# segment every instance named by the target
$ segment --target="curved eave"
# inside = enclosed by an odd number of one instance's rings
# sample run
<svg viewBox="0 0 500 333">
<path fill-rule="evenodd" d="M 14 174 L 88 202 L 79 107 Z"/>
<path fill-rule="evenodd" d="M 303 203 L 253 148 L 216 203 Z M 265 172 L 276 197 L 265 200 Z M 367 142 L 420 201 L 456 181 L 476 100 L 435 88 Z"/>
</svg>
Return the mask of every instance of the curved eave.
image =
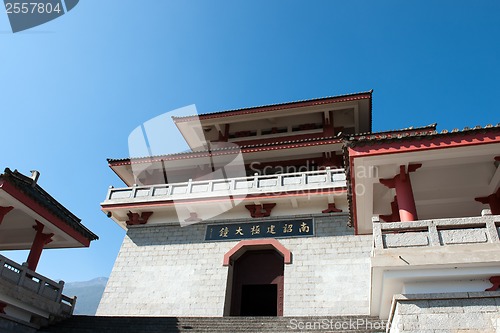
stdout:
<svg viewBox="0 0 500 333">
<path fill-rule="evenodd" d="M 156 162 L 171 161 L 186 159 L 204 158 L 208 157 L 242 153 L 246 154 L 263 151 L 267 151 L 305 147 L 330 144 L 342 143 L 342 139 L 337 137 L 319 137 L 300 140 L 296 140 L 282 141 L 274 143 L 260 144 L 242 146 L 238 148 L 216 149 L 210 151 L 206 150 L 197 152 L 187 152 L 175 154 L 163 155 L 159 155 L 148 157 L 117 159 L 108 159 L 108 163 L 110 167 L 135 164 Z"/>
<path fill-rule="evenodd" d="M 31 210 L 35 214 L 47 221 L 54 227 L 58 229 L 80 244 L 84 247 L 88 247 L 91 241 L 99 238 L 94 234 L 84 227 L 78 230 L 71 226 L 63 219 L 53 214 L 53 212 L 40 203 L 21 191 L 9 182 L 4 179 L 0 181 L 0 189 L 6 192 L 11 197 L 27 209 Z"/>
<path fill-rule="evenodd" d="M 202 120 L 225 117 L 242 115 L 265 112 L 304 107 L 352 101 L 367 99 L 371 99 L 373 90 L 366 92 L 356 93 L 329 97 L 282 103 L 246 108 L 236 109 L 196 115 L 183 117 L 173 117 L 174 122 L 185 122 L 195 120 Z M 370 124 L 371 122 L 371 102 L 370 104 Z"/>
<path fill-rule="evenodd" d="M 327 137 L 325 138 L 319 138 L 290 141 L 285 141 L 273 144 L 252 145 L 240 147 L 242 149 L 225 149 L 209 151 L 186 153 L 170 155 L 154 156 L 148 158 L 130 159 L 109 162 L 109 166 L 127 186 L 131 186 L 135 183 L 133 173 L 134 165 L 139 165 L 139 170 L 142 164 L 159 164 L 170 163 L 171 166 L 177 165 L 184 165 L 188 163 L 191 165 L 201 164 L 205 164 L 213 157 L 217 157 L 228 156 L 228 158 L 233 158 L 228 155 L 235 155 L 242 154 L 243 159 L 249 161 L 254 157 L 260 154 L 272 154 L 278 151 L 298 149 L 304 150 L 309 148 L 322 149 L 321 146 L 335 145 L 341 146 L 342 139 L 338 137 Z M 296 152 L 291 151 L 289 155 L 293 156 Z"/>
</svg>

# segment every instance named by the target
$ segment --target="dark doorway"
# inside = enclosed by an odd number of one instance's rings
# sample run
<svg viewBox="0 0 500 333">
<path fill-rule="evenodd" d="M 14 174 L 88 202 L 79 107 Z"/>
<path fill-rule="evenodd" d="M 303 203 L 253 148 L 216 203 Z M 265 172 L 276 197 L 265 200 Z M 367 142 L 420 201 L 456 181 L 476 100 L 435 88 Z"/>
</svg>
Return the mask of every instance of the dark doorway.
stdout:
<svg viewBox="0 0 500 333">
<path fill-rule="evenodd" d="M 256 250 L 246 252 L 233 263 L 233 278 L 230 316 L 283 316 L 283 291 L 284 259 L 276 250 Z"/>
<path fill-rule="evenodd" d="M 276 284 L 271 284 L 267 285 L 242 285 L 241 308 L 240 316 L 277 316 L 277 309 L 278 289 Z"/>
</svg>

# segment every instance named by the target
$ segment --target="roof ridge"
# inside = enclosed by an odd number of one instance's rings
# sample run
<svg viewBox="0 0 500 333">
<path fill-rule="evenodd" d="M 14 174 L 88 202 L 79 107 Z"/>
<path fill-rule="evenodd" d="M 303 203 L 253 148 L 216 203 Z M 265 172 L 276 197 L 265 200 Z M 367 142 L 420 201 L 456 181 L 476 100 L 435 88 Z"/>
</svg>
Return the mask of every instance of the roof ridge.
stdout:
<svg viewBox="0 0 500 333">
<path fill-rule="evenodd" d="M 174 121 L 178 119 L 185 119 L 198 116 L 207 116 L 224 113 L 234 112 L 248 110 L 263 108 L 270 107 L 276 107 L 285 105 L 290 104 L 295 104 L 307 102 L 311 102 L 329 99 L 336 98 L 344 98 L 356 96 L 356 95 L 371 94 L 373 93 L 373 88 L 372 90 L 339 95 L 336 95 L 321 97 L 299 100 L 285 102 L 275 103 L 261 105 L 248 107 L 244 107 L 204 113 L 195 115 L 181 116 L 171 116 Z"/>
<path fill-rule="evenodd" d="M 380 140 L 395 140 L 407 138 L 412 137 L 428 137 L 465 134 L 465 133 L 485 131 L 486 130 L 496 130 L 500 129 L 500 122 L 496 125 L 489 124 L 484 126 L 466 127 L 460 130 L 456 128 L 450 131 L 446 129 L 441 130 L 441 132 L 437 131 L 435 128 L 431 131 L 426 133 L 416 133 L 412 134 L 406 133 L 402 133 L 408 131 L 408 129 L 404 130 L 390 132 L 381 132 L 383 133 L 387 133 L 388 135 L 380 135 L 380 133 L 369 133 L 362 135 L 356 135 L 350 136 L 348 140 L 347 139 L 349 145 L 353 146 L 359 143 L 360 144 L 367 142 L 372 142 Z M 431 129 L 433 124 L 426 127 L 412 129 L 416 131 L 427 128 Z M 389 135 L 392 133 L 396 135 Z"/>
</svg>

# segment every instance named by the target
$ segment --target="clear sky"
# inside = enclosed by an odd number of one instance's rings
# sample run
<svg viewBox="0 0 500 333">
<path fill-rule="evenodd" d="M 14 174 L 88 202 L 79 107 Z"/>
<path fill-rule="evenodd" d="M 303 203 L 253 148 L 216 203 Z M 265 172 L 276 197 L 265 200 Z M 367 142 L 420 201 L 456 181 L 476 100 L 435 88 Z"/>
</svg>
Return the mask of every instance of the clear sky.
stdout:
<svg viewBox="0 0 500 333">
<path fill-rule="evenodd" d="M 373 126 L 375 131 L 438 123 L 438 129 L 451 129 L 500 122 L 498 102 L 500 95 L 500 1 L 252 1 L 82 0 L 73 10 L 53 21 L 24 32 L 12 34 L 5 12 L 0 11 L 0 168 L 9 167 L 27 174 L 34 168 L 41 172 L 39 184 L 79 217 L 84 224 L 101 237 L 87 249 L 45 250 L 37 270 L 55 279 L 78 281 L 109 275 L 125 232 L 99 210 L 109 185 L 124 186 L 107 165 L 106 158 L 128 157 L 127 137 L 133 129 L 154 116 L 194 103 L 200 113 L 250 106 L 373 90 Z M 26 259 L 27 253 L 2 252 L 20 263 Z"/>
</svg>

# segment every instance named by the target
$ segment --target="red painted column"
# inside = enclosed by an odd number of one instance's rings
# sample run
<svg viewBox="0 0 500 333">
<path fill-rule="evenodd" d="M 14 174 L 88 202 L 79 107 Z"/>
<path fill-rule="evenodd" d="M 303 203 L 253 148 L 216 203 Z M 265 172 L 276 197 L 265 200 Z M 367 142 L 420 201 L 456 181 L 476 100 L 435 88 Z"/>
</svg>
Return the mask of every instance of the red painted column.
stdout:
<svg viewBox="0 0 500 333">
<path fill-rule="evenodd" d="M 498 192 L 497 190 L 497 193 L 489 196 L 489 203 L 491 211 L 493 215 L 500 215 L 500 188 Z"/>
<path fill-rule="evenodd" d="M 5 207 L 1 206 L 0 207 L 0 224 L 1 224 L 4 218 L 14 207 L 10 206 Z"/>
<path fill-rule="evenodd" d="M 417 212 L 410 179 L 409 174 L 405 172 L 405 167 L 400 165 L 400 174 L 395 180 L 395 186 L 398 203 L 400 218 L 401 221 L 413 221 L 418 220 Z"/>
<path fill-rule="evenodd" d="M 380 215 L 379 217 L 385 222 L 395 222 L 400 221 L 399 210 L 397 200 L 397 196 L 395 196 L 393 201 L 391 203 L 391 214 L 387 215 Z"/>
<path fill-rule="evenodd" d="M 29 253 L 27 261 L 29 269 L 35 271 L 37 266 L 43 249 L 45 245 L 50 243 L 52 240 L 51 238 L 55 235 L 52 233 L 48 234 L 44 234 L 43 232 L 44 225 L 36 220 L 36 226 L 32 227 L 37 231 Z"/>
<path fill-rule="evenodd" d="M 400 165 L 400 173 L 391 179 L 380 179 L 380 183 L 390 188 L 395 188 L 396 192 L 397 201 L 397 205 L 399 210 L 399 215 L 400 221 L 413 221 L 418 220 L 418 217 L 409 173 L 414 171 L 421 167 L 421 164 L 414 164 L 408 166 L 408 173 L 404 165 Z"/>
<path fill-rule="evenodd" d="M 497 191 L 497 192 L 485 197 L 475 198 L 475 200 L 480 202 L 484 204 L 488 204 L 490 206 L 491 212 L 494 215 L 500 215 L 500 187 Z"/>
<path fill-rule="evenodd" d="M 2 302 L 0 302 L 0 314 L 5 314 L 5 309 L 7 305 L 6 303 Z"/>
<path fill-rule="evenodd" d="M 489 205 L 491 210 L 491 214 L 496 215 L 500 215 L 500 188 L 499 188 L 496 193 L 491 194 L 487 196 L 475 198 L 475 200 L 484 204 L 488 204 Z M 496 162 L 500 162 L 500 156 L 496 156 L 495 158 L 494 156 L 495 164 L 496 168 L 500 168 L 499 167 Z"/>
</svg>

